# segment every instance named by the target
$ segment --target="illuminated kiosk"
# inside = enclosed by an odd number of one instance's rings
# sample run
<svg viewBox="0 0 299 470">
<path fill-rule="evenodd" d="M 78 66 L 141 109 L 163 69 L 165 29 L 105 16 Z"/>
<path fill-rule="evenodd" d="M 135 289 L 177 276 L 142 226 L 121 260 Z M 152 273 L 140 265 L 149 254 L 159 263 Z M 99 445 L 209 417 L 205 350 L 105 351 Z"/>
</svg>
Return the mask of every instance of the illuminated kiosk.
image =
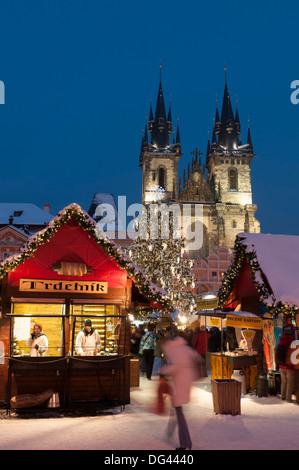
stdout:
<svg viewBox="0 0 299 470">
<path fill-rule="evenodd" d="M 169 307 L 169 298 L 166 292 L 150 282 L 140 268 L 136 266 L 117 244 L 108 239 L 98 228 L 94 220 L 75 203 L 62 210 L 50 223 L 48 227 L 32 236 L 20 252 L 0 264 L 1 298 L 0 338 L 4 346 L 5 355 L 0 364 L 0 401 L 9 404 L 12 397 L 28 394 L 40 394 L 50 389 L 59 394 L 61 405 L 79 402 L 112 401 L 122 406 L 130 402 L 130 326 L 128 315 L 131 308 L 152 307 L 162 310 Z M 99 333 L 101 344 L 98 351 L 94 350 L 84 356 L 78 355 L 76 349 L 76 339 L 87 319 L 91 320 L 93 328 Z M 40 323 L 48 342 L 47 354 L 39 356 L 27 345 L 35 323 Z"/>
<path fill-rule="evenodd" d="M 242 370 L 245 377 L 246 385 L 246 390 L 255 390 L 256 386 L 257 375 L 259 370 L 259 358 L 262 353 L 261 348 L 262 343 L 261 341 L 262 319 L 250 312 L 234 311 L 227 312 L 220 310 L 205 310 L 197 312 L 200 325 L 205 327 L 218 328 L 221 333 L 221 341 L 220 350 L 216 352 L 211 352 L 211 380 L 224 379 L 231 379 L 236 370 Z"/>
<path fill-rule="evenodd" d="M 253 233 L 240 233 L 236 236 L 234 251 L 234 260 L 223 278 L 221 287 L 218 293 L 219 306 L 223 311 L 236 310 L 248 311 L 257 315 L 262 319 L 262 355 L 259 355 L 259 371 L 267 375 L 271 392 L 275 394 L 280 392 L 279 377 L 275 356 L 278 343 L 285 332 L 292 335 L 294 340 L 298 340 L 299 334 L 299 286 L 298 282 L 299 260 L 299 236 Z M 291 365 L 296 369 L 299 369 L 297 357 L 299 348 L 294 344 L 294 361 Z M 278 378 L 278 385 L 275 383 Z"/>
</svg>

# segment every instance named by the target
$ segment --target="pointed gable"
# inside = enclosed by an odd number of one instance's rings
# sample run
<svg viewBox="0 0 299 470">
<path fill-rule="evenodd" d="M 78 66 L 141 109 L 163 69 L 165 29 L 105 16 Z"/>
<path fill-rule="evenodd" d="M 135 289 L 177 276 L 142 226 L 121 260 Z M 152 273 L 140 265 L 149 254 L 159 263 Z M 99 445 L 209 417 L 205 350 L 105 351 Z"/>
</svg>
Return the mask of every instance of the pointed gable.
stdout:
<svg viewBox="0 0 299 470">
<path fill-rule="evenodd" d="M 87 266 L 90 274 L 84 274 L 80 276 L 80 280 L 92 281 L 97 280 L 108 282 L 108 287 L 124 288 L 127 284 L 127 278 L 132 278 L 139 292 L 148 299 L 159 303 L 164 307 L 169 306 L 169 297 L 165 291 L 152 283 L 138 266 L 137 267 L 118 245 L 106 237 L 93 219 L 77 204 L 71 204 L 60 212 L 50 223 L 48 227 L 32 236 L 17 254 L 0 263 L 0 279 L 8 274 L 8 284 L 15 287 L 21 278 L 52 279 L 61 279 L 60 275 L 53 270 L 53 266 L 63 263 L 70 263 Z M 64 276 L 66 280 L 79 279 L 75 276 Z"/>
</svg>

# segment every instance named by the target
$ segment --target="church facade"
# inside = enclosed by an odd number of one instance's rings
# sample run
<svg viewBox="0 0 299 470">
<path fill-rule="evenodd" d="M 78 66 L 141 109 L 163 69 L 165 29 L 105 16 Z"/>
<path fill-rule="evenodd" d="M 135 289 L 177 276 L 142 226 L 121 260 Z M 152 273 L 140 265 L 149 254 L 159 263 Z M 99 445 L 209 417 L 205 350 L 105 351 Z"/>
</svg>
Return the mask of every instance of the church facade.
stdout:
<svg viewBox="0 0 299 470">
<path fill-rule="evenodd" d="M 166 112 L 163 94 L 161 76 L 160 71 L 160 81 L 155 113 L 150 105 L 149 119 L 143 134 L 139 162 L 142 172 L 142 202 L 145 204 L 156 201 L 157 188 L 161 191 L 162 201 L 168 204 L 177 203 L 183 209 L 184 205 L 191 205 L 193 216 L 191 220 L 192 230 L 201 230 L 203 235 L 203 242 L 200 249 L 189 251 L 189 256 L 194 259 L 200 257 L 207 260 L 210 254 L 218 252 L 219 247 L 226 246 L 230 252 L 233 248 L 236 236 L 239 232 L 260 233 L 260 223 L 255 217 L 257 205 L 253 204 L 251 178 L 251 165 L 254 158 L 254 154 L 250 130 L 248 125 L 247 139 L 244 145 L 241 141 L 241 128 L 238 109 L 233 111 L 226 78 L 221 113 L 216 109 L 212 138 L 208 140 L 205 161 L 202 160 L 200 152 L 194 150 L 192 160 L 184 171 L 181 179 L 178 173 L 178 164 L 182 154 L 181 137 L 178 123 L 175 134 L 173 127 L 171 108 Z M 201 205 L 202 215 L 200 220 L 196 220 L 196 205 Z"/>
</svg>

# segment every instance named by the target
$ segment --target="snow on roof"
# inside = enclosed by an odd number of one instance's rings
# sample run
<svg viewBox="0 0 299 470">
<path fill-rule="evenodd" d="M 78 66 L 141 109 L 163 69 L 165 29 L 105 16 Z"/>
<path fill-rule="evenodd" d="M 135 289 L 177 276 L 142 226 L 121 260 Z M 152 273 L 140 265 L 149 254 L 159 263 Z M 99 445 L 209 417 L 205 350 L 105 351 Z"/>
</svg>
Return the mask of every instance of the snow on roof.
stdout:
<svg viewBox="0 0 299 470">
<path fill-rule="evenodd" d="M 269 305 L 279 302 L 290 306 L 294 305 L 299 306 L 299 236 L 264 234 L 256 234 L 240 233 L 237 237 L 241 239 L 241 243 L 245 248 L 246 253 L 255 252 L 258 263 L 270 286 L 273 292 L 273 296 L 270 295 L 266 302 Z M 256 279 L 261 284 L 261 278 L 258 271 L 256 271 L 257 276 Z"/>
<path fill-rule="evenodd" d="M 22 225 L 43 225 L 53 219 L 54 216 L 46 211 L 31 203 L 0 203 L 0 225 L 8 224 L 10 216 L 13 216 L 13 224 Z"/>
<path fill-rule="evenodd" d="M 218 316 L 222 316 L 224 317 L 228 315 L 233 315 L 247 318 L 248 317 L 254 317 L 258 318 L 258 315 L 245 311 L 227 311 L 207 309 L 207 310 L 198 311 L 194 314 L 197 316 L 209 316 L 213 317 L 213 315 Z"/>
<path fill-rule="evenodd" d="M 11 230 L 16 232 L 28 238 L 31 235 L 27 233 L 23 230 L 14 226 L 15 225 L 5 225 L 7 226 L 0 227 L 0 232 L 6 229 L 11 229 Z"/>
<path fill-rule="evenodd" d="M 109 193 L 95 193 L 88 212 L 89 216 L 93 218 L 105 231 L 108 235 L 111 234 L 111 238 L 115 238 L 114 232 L 117 232 L 117 239 L 127 239 L 125 225 L 122 220 L 121 214 L 119 214 L 117 205 L 113 194 Z"/>
</svg>

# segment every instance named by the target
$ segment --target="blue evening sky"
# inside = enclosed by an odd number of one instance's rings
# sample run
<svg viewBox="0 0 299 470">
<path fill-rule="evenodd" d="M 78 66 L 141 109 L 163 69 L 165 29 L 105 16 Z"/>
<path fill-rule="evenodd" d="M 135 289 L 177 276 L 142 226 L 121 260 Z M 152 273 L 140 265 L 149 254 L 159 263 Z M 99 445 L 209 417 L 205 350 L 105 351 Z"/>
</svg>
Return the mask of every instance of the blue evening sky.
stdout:
<svg viewBox="0 0 299 470">
<path fill-rule="evenodd" d="M 226 63 L 229 90 L 235 108 L 236 95 L 241 120 L 242 140 L 245 144 L 249 116 L 254 150 L 257 155 L 252 164 L 253 201 L 258 204 L 257 218 L 261 221 L 261 232 L 299 234 L 298 201 L 299 148 L 299 107 L 290 103 L 291 82 L 299 78 L 299 3 L 294 1 L 215 1 L 210 2 L 165 0 L 145 2 L 140 1 L 66 0 L 10 0 L 0 5 L 1 25 L 0 33 L 1 45 L 0 78 L 5 84 L 5 105 L 0 105 L 0 153 L 1 157 L 0 202 L 31 202 L 41 206 L 48 202 L 54 215 L 71 202 L 77 202 L 87 211 L 95 192 L 104 192 L 127 196 L 129 204 L 141 201 L 141 170 L 138 166 L 142 131 L 149 108 L 150 96 L 155 104 L 158 90 L 160 60 L 162 64 L 162 83 L 167 106 L 171 96 L 173 120 L 179 115 L 183 156 L 180 163 L 180 175 L 191 159 L 190 152 L 197 146 L 205 155 L 208 133 L 212 129 L 216 94 L 221 108 L 224 86 L 224 67 Z"/>
</svg>

